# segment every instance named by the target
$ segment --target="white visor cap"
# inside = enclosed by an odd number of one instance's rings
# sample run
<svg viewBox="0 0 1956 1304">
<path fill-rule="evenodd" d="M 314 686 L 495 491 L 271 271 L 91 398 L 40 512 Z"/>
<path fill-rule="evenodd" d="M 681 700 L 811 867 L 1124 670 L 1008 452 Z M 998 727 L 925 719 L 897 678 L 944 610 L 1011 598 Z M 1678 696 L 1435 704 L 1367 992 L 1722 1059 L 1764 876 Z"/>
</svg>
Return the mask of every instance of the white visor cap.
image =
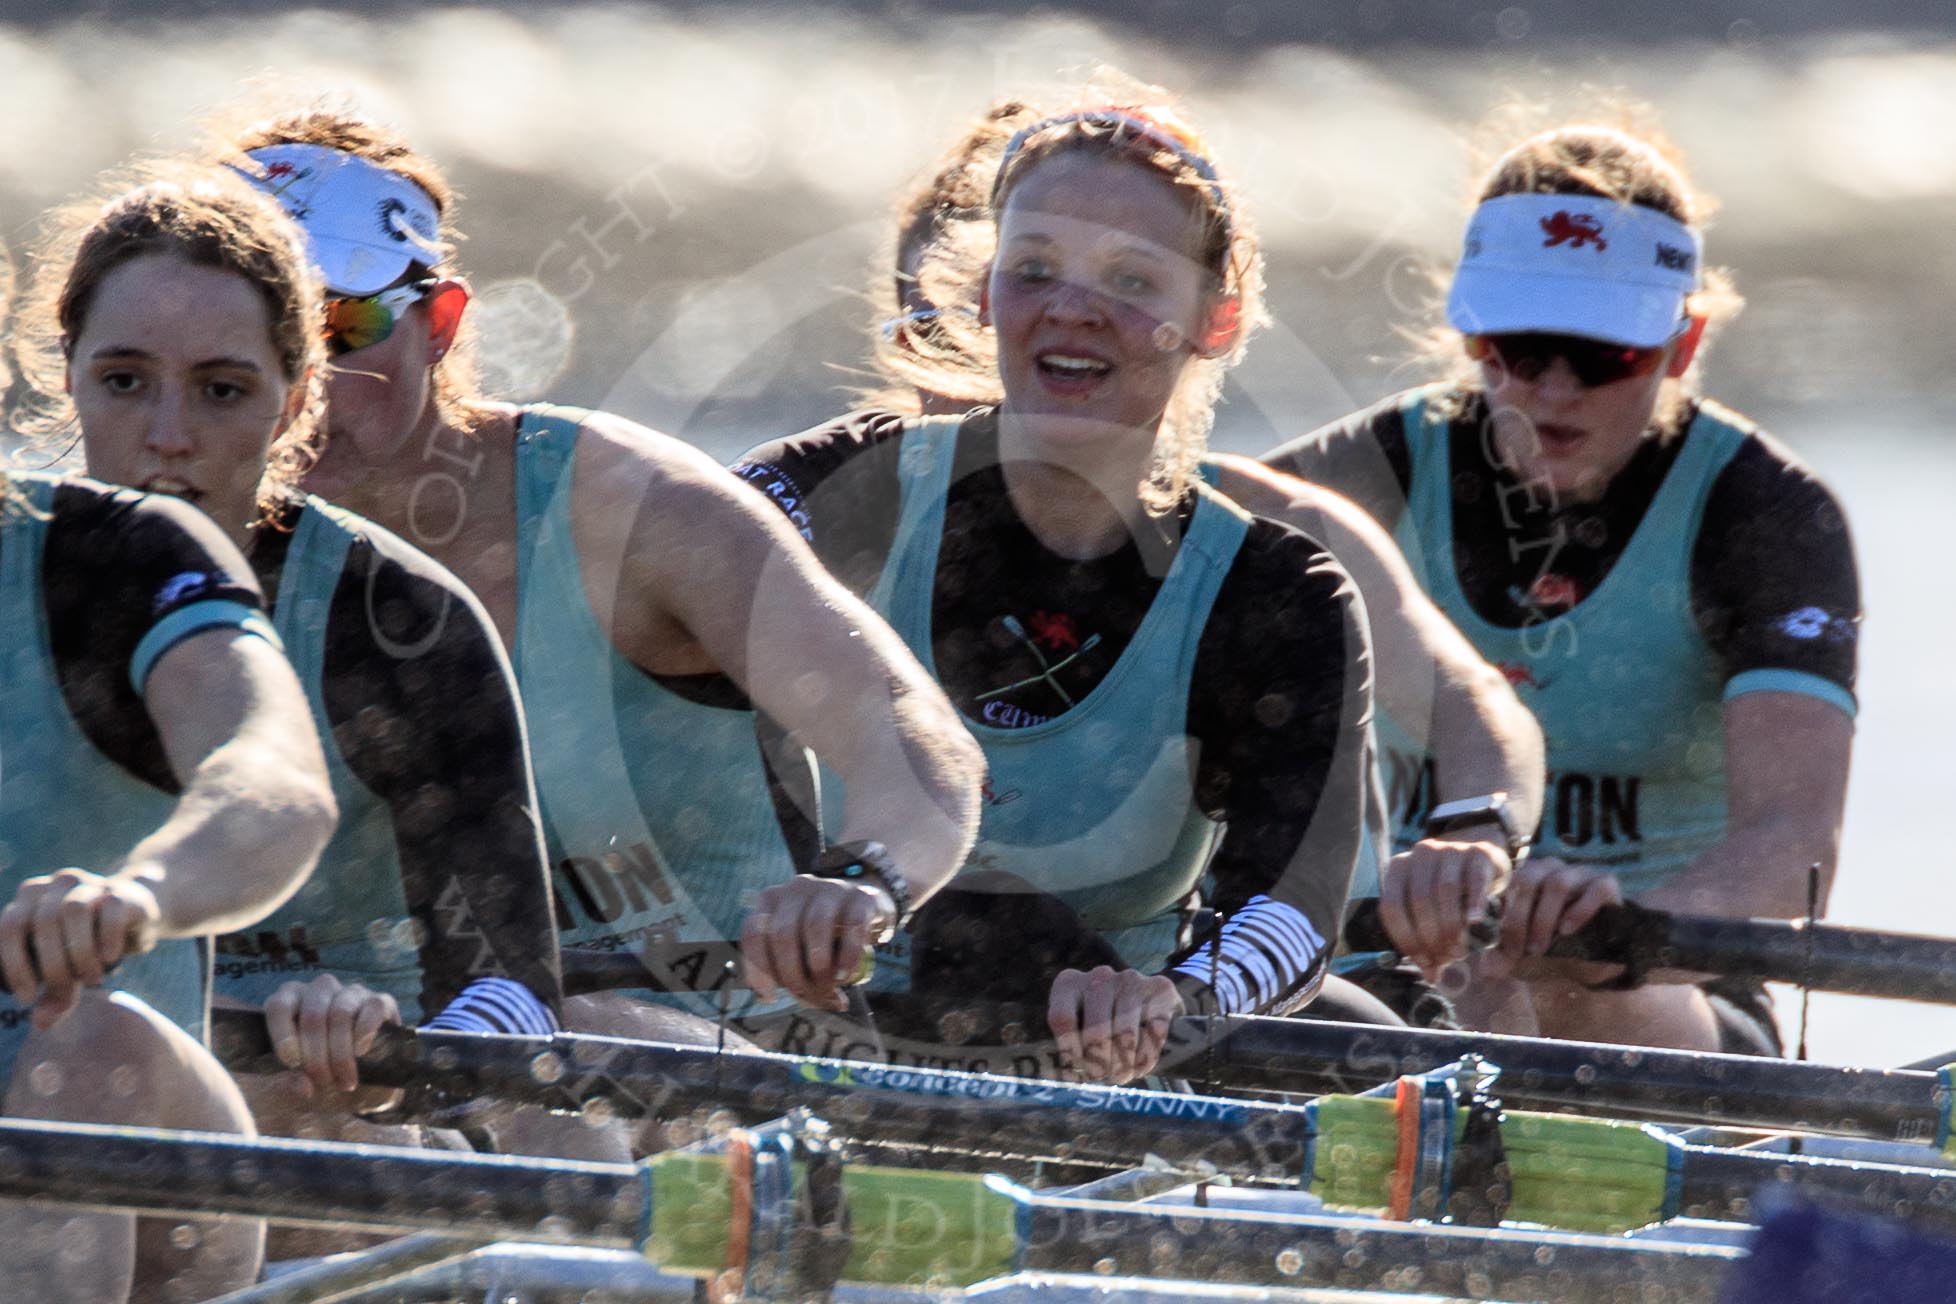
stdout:
<svg viewBox="0 0 1956 1304">
<path fill-rule="evenodd" d="M 439 212 L 430 194 L 399 174 L 354 155 L 320 146 L 287 144 L 262 147 L 246 154 L 250 164 L 237 169 L 258 187 L 275 197 L 306 232 L 311 256 L 330 294 L 367 296 L 395 284 L 414 262 L 432 265 L 440 261 L 444 252 L 439 240 Z"/>
<path fill-rule="evenodd" d="M 1557 194 L 1524 194 L 1499 197 L 1479 204 L 1468 226 L 1447 304 L 1448 323 L 1464 334 L 1547 333 L 1575 335 L 1633 347 L 1656 347 L 1674 338 L 1684 326 L 1686 298 L 1697 286 L 1701 244 L 1692 229 L 1652 209 L 1592 196 Z"/>
</svg>

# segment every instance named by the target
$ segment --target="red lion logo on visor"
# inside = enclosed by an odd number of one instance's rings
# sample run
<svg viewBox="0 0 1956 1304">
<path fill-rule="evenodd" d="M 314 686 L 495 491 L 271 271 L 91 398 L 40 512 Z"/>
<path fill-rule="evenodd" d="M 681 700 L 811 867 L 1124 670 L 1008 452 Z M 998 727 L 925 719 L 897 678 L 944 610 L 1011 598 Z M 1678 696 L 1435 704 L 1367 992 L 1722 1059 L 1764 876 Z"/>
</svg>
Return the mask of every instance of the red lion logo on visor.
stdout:
<svg viewBox="0 0 1956 1304">
<path fill-rule="evenodd" d="M 1584 247 L 1586 243 L 1593 242 L 1598 253 L 1608 248 L 1599 219 L 1587 214 L 1572 214 L 1564 209 L 1540 220 L 1539 224 L 1548 237 L 1543 243 L 1545 248 L 1567 243 L 1572 249 Z"/>
</svg>

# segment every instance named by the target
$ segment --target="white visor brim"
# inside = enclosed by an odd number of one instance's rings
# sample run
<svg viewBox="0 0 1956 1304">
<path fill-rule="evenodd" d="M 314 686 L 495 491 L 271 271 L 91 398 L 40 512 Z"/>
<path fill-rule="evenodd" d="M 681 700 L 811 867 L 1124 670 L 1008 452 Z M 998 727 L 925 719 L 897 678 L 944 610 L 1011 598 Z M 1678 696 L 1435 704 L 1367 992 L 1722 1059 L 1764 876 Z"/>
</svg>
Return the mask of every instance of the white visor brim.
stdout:
<svg viewBox="0 0 1956 1304">
<path fill-rule="evenodd" d="M 1577 335 L 1632 347 L 1656 347 L 1675 337 L 1684 323 L 1688 296 L 1695 287 L 1701 246 L 1691 229 L 1654 210 L 1587 196 L 1530 194 L 1502 197 L 1480 205 L 1469 225 L 1446 306 L 1449 325 L 1469 335 L 1538 332 Z"/>
<path fill-rule="evenodd" d="M 444 256 L 439 240 L 439 212 L 429 193 L 402 175 L 352 154 L 314 145 L 273 145 L 248 152 L 249 167 L 238 168 L 256 186 L 274 196 L 305 231 L 311 256 L 330 293 L 352 296 L 369 295 L 395 284 L 415 262 L 433 266 Z"/>
</svg>

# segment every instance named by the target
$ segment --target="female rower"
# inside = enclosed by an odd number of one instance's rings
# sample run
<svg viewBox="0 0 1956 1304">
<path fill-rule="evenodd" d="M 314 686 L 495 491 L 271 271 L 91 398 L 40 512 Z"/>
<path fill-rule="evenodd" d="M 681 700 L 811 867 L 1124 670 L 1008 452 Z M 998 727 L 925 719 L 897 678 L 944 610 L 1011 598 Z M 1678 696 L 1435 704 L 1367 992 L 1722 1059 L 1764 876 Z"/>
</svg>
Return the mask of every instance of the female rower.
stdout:
<svg viewBox="0 0 1956 1304">
<path fill-rule="evenodd" d="M 872 613 L 827 576 L 779 518 L 697 450 L 610 414 L 492 402 L 475 392 L 461 324 L 469 296 L 443 241 L 453 197 L 437 169 L 390 132 L 358 117 L 317 109 L 256 125 L 233 139 L 232 165 L 283 201 L 303 224 L 336 313 L 365 319 L 329 380 L 329 441 L 305 485 L 400 531 L 448 564 L 480 598 L 508 645 L 526 706 L 564 946 L 619 950 L 657 939 L 699 946 L 665 949 L 664 993 L 641 993 L 711 1016 L 735 1005 L 715 939 L 741 938 L 753 984 L 823 1010 L 846 1006 L 839 982 L 857 970 L 871 936 L 895 924 L 954 872 L 972 838 L 981 759 L 935 686 Z M 755 730 L 755 706 L 849 779 L 851 800 L 836 843 L 800 876 L 782 835 Z M 578 999 L 571 1021 L 586 1029 L 660 1038 L 692 1034 L 646 1005 L 613 994 Z M 793 1001 L 734 1007 L 755 1019 Z"/>
<path fill-rule="evenodd" d="M 554 1032 L 559 995 L 549 897 L 514 685 L 494 631 L 469 593 L 434 562 L 386 531 L 292 487 L 312 447 L 331 334 L 301 235 L 278 207 L 231 174 L 181 166 L 160 168 L 148 183 L 65 208 L 52 220 L 18 332 L 23 369 L 39 400 L 28 423 L 42 432 L 78 430 L 92 476 L 188 501 L 207 513 L 248 557 L 327 747 L 341 823 L 307 886 L 254 929 L 218 939 L 215 990 L 222 1003 L 262 1006 L 278 1056 L 300 1074 L 242 1082 L 263 1128 L 379 1140 L 345 1114 L 358 1079 L 356 1059 L 385 1023 L 528 1035 Z M 325 1111 L 314 1090 L 336 1093 Z"/>
<path fill-rule="evenodd" d="M 1374 688 L 1390 747 L 1391 780 L 1380 774 L 1374 791 L 1401 820 L 1394 844 L 1401 853 L 1463 879 L 1462 916 L 1446 935 L 1456 939 L 1506 881 L 1511 864 L 1539 817 L 1542 776 L 1541 730 L 1500 672 L 1486 662 L 1425 595 L 1389 535 L 1350 500 L 1244 457 L 1210 452 L 1202 460 L 1206 481 L 1254 514 L 1289 524 L 1318 540 L 1348 569 L 1364 600 L 1377 671 Z M 940 315 L 970 312 L 967 306 L 938 307 L 929 294 L 959 288 L 955 279 L 943 286 L 930 261 L 944 234 L 983 209 L 1006 142 L 1038 115 L 1016 100 L 996 102 L 896 206 L 892 248 L 895 276 L 875 278 L 870 296 L 883 307 L 885 321 L 874 337 L 874 362 L 888 386 L 869 395 L 865 405 L 958 414 L 981 402 L 997 402 L 996 379 L 954 364 L 961 336 L 937 323 Z M 1450 1023 L 1445 1004 L 1412 971 L 1383 963 L 1389 957 L 1351 956 L 1333 964 L 1403 1017 Z M 1376 1018 L 1377 1008 L 1334 977 L 1313 1007 L 1314 1017 Z M 1383 836 L 1362 855 L 1353 885 L 1353 898 L 1377 897 L 1380 862 L 1391 853 Z M 1444 812 L 1439 822 L 1424 818 L 1435 805 Z"/>
<path fill-rule="evenodd" d="M 1660 141 L 1610 127 L 1571 124 L 1533 136 L 1508 150 L 1482 182 L 1446 307 L 1461 365 L 1450 381 L 1408 392 L 1266 455 L 1269 464 L 1346 492 L 1398 535 L 1436 601 L 1508 676 L 1545 724 L 1552 784 L 1535 856 L 1507 888 L 1500 946 L 1477 961 L 1466 1002 L 1483 1026 L 1564 1036 L 1774 1054 L 1778 1039 L 1762 988 L 1694 976 L 1575 972 L 1539 959 L 1550 942 L 1626 896 L 1656 907 L 1735 916 L 1800 916 L 1825 895 L 1837 851 L 1853 726 L 1859 584 L 1841 508 L 1809 468 L 1743 418 L 1696 393 L 1694 366 L 1708 325 L 1738 305 L 1725 277 L 1704 267 L 1700 233 L 1708 204 Z M 1406 954 L 1437 964 L 1457 947 L 1458 887 L 1427 872 L 1389 875 L 1382 905 L 1387 927 Z"/>
<path fill-rule="evenodd" d="M 12 632 L 0 681 L 0 888 L 9 902 L 0 913 L 0 1073 L 7 1116 L 251 1134 L 252 1118 L 227 1075 L 201 1043 L 208 1013 L 206 934 L 245 927 L 274 908 L 300 885 L 333 828 L 334 802 L 303 694 L 280 650 L 248 568 L 219 529 L 188 506 L 83 481 L 0 474 L 0 618 Z M 106 1213 L 43 1212 L 0 1203 L 0 1277 L 47 1301 L 202 1299 L 249 1284 L 257 1272 L 264 1234 L 259 1220 L 163 1221 Z"/>
<path fill-rule="evenodd" d="M 1011 138 L 977 221 L 948 220 L 945 241 L 968 239 L 969 287 L 925 288 L 931 304 L 980 303 L 977 314 L 940 313 L 941 395 L 988 383 L 1004 401 L 952 419 L 870 410 L 749 453 L 741 473 L 788 508 L 825 561 L 867 594 L 938 676 L 985 749 L 991 767 L 979 840 L 967 873 L 918 924 L 913 992 L 936 1019 L 919 1036 L 953 1041 L 972 997 L 1032 1006 L 1021 1029 L 1007 1016 L 989 1035 L 1038 1041 L 1042 1015 L 1064 1070 L 1116 1082 L 1151 1071 L 1176 1012 L 1286 1010 L 1316 993 L 1359 847 L 1369 687 L 1364 629 L 1347 577 L 1318 545 L 1285 526 L 1253 518 L 1201 485 L 1194 474 L 1223 372 L 1260 316 L 1261 258 L 1245 213 L 1196 139 L 1149 89 L 1024 124 Z M 1187 944 L 1188 909 L 1207 866 L 1228 924 L 1198 949 Z M 1002 1050 L 1015 1069 L 1037 1061 Z"/>
</svg>

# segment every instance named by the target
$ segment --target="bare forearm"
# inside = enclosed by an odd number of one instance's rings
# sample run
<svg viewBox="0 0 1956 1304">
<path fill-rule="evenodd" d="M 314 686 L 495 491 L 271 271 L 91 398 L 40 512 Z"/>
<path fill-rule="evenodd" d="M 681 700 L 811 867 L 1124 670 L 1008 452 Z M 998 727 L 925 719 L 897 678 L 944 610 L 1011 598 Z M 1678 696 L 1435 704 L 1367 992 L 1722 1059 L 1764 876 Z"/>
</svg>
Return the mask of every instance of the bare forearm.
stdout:
<svg viewBox="0 0 1956 1304">
<path fill-rule="evenodd" d="M 978 796 L 984 773 L 984 757 L 933 684 L 925 693 L 895 681 L 890 689 L 886 727 L 865 731 L 845 755 L 825 758 L 843 778 L 848 799 L 837 841 L 869 839 L 884 843 L 906 875 L 914 898 L 921 900 L 950 880 L 962 866 L 975 840 L 978 817 Z"/>
<path fill-rule="evenodd" d="M 896 635 L 860 600 L 834 580 L 776 510 L 697 452 L 612 423 L 599 427 L 619 441 L 607 452 L 599 446 L 601 495 L 619 498 L 608 516 L 635 521 L 617 591 L 636 600 L 620 604 L 611 629 L 614 644 L 642 667 L 666 665 L 675 645 L 691 644 L 743 688 L 756 706 L 807 746 L 846 783 L 848 801 L 838 839 L 883 842 L 919 900 L 954 875 L 975 838 L 982 756 L 941 691 Z"/>
<path fill-rule="evenodd" d="M 1250 511 L 1289 524 L 1325 544 L 1358 585 L 1368 615 L 1375 668 L 1374 689 L 1378 708 L 1428 747 L 1438 766 L 1440 801 L 1505 791 L 1518 828 L 1531 831 L 1539 820 L 1544 774 L 1541 729 L 1500 673 L 1487 663 L 1423 592 L 1390 536 L 1354 504 L 1321 486 L 1294 479 L 1247 459 L 1221 458 L 1219 487 Z"/>
<path fill-rule="evenodd" d="M 1436 760 L 1437 798 L 1440 802 L 1505 791 L 1516 828 L 1525 834 L 1537 827 L 1541 811 L 1544 780 L 1544 747 L 1540 726 L 1497 672 L 1481 662 L 1468 667 L 1439 668 L 1437 674 L 1429 750 Z"/>
<path fill-rule="evenodd" d="M 213 751 L 195 771 L 169 821 L 134 847 L 118 874 L 140 878 L 155 894 L 161 914 L 159 932 L 165 937 L 223 933 L 245 927 L 270 913 L 302 884 L 331 833 L 336 813 L 323 773 L 277 742 L 243 737 Z"/>
<path fill-rule="evenodd" d="M 1831 704 L 1794 694 L 1764 692 L 1742 695 L 1725 704 L 1728 831 L 1724 838 L 1670 882 L 1640 898 L 1645 904 L 1669 910 L 1736 917 L 1800 917 L 1808 913 L 1810 866 L 1819 865 L 1818 906 L 1825 905 L 1838 855 L 1854 727 L 1851 718 Z"/>
<path fill-rule="evenodd" d="M 1739 918 L 1798 918 L 1808 914 L 1810 868 L 1819 865 L 1817 911 L 1823 913 L 1831 886 L 1838 850 L 1838 836 L 1830 829 L 1805 828 L 1790 822 L 1734 831 L 1673 880 L 1637 898 L 1642 904 L 1667 911 Z"/>
</svg>

